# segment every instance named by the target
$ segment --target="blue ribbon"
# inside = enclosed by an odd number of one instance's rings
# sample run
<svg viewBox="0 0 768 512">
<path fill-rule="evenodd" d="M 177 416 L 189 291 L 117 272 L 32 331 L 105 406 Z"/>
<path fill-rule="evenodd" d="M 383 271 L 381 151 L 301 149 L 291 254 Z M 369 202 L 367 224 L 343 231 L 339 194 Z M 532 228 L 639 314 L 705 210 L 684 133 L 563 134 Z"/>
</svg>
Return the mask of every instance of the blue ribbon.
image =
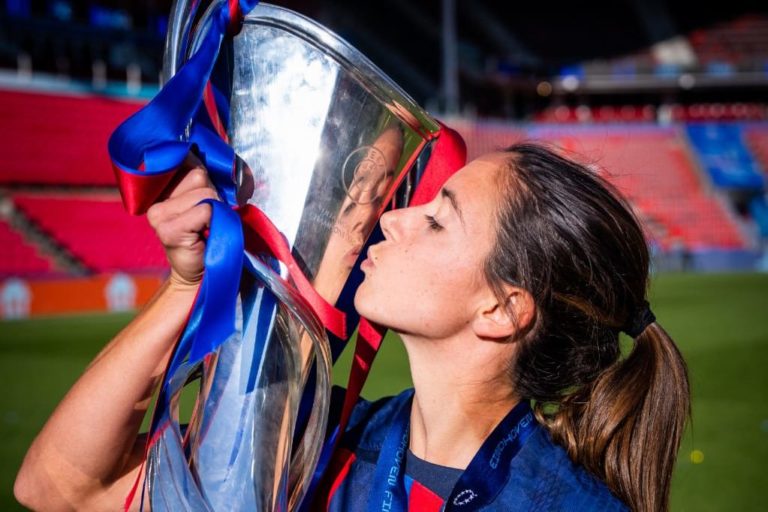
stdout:
<svg viewBox="0 0 768 512">
<path fill-rule="evenodd" d="M 374 475 L 373 484 L 369 497 L 368 511 L 399 511 L 406 512 L 408 508 L 408 498 L 404 479 L 405 461 L 409 443 L 409 430 L 413 391 L 410 394 L 397 411 L 380 451 Z"/>
<path fill-rule="evenodd" d="M 206 201 L 212 207 L 212 218 L 205 253 L 205 274 L 185 330 L 173 355 L 161 390 L 152 430 L 168 420 L 171 395 L 184 383 L 172 382 L 182 364 L 194 365 L 214 350 L 234 333 L 236 307 L 244 256 L 242 227 L 238 215 L 229 208 L 236 204 L 233 171 L 235 155 L 234 150 L 209 127 L 203 103 L 203 94 L 216 64 L 222 42 L 229 27 L 231 14 L 227 2 L 221 1 L 214 8 L 207 31 L 194 54 L 147 105 L 120 125 L 110 137 L 108 148 L 113 164 L 118 171 L 129 176 L 157 176 L 175 173 L 193 148 L 202 160 L 214 185 L 224 202 Z M 163 190 L 143 188 L 134 192 L 150 203 L 160 198 Z M 228 122 L 228 106 L 221 99 L 227 97 L 214 89 L 214 95 L 223 121 Z M 239 0 L 240 11 L 244 16 L 257 4 L 257 0 Z"/>
<path fill-rule="evenodd" d="M 212 209 L 209 233 L 204 255 L 205 272 L 189 320 L 170 362 L 158 401 L 158 410 L 153 422 L 153 430 L 168 418 L 170 400 L 174 392 L 184 382 L 173 382 L 177 371 L 184 363 L 193 366 L 218 347 L 236 331 L 236 308 L 244 257 L 244 242 L 240 218 L 230 207 L 219 201 L 207 199 L 199 204 L 209 204 Z"/>
<path fill-rule="evenodd" d="M 154 176 L 175 172 L 184 161 L 192 148 L 196 147 L 220 196 L 231 205 L 235 205 L 235 189 L 233 177 L 234 151 L 203 123 L 201 109 L 203 93 L 209 80 L 230 21 L 230 13 L 226 2 L 220 2 L 215 8 L 208 30 L 195 53 L 147 105 L 120 125 L 110 137 L 108 148 L 113 163 L 118 170 L 129 175 Z M 213 91 L 224 121 L 228 121 L 228 105 L 222 103 L 223 94 Z M 245 15 L 259 2 L 255 0 L 240 0 L 240 11 Z M 157 190 L 155 200 L 162 191 Z M 143 164 L 145 170 L 139 170 Z"/>
<path fill-rule="evenodd" d="M 201 309 L 201 318 L 199 326 L 193 337 L 189 355 L 189 363 L 194 364 L 213 351 L 236 331 L 235 320 L 237 300 L 244 255 L 244 245 L 242 229 L 239 216 L 222 202 L 210 200 L 202 201 L 212 206 L 209 238 L 206 244 L 204 259 L 205 263 L 205 272 L 201 287 L 195 306 Z"/>
<path fill-rule="evenodd" d="M 538 426 L 528 402 L 522 401 L 512 409 L 486 440 L 459 479 L 446 503 L 445 510 L 475 511 L 493 502 L 510 477 L 511 463 L 530 435 L 536 431 Z"/>
<path fill-rule="evenodd" d="M 501 491 L 510 477 L 512 459 L 517 455 L 527 439 L 538 427 L 528 401 L 522 401 L 513 408 L 497 426 L 483 444 L 455 485 L 444 506 L 443 511 L 476 511 L 492 503 Z M 408 498 L 404 480 L 404 463 L 409 441 L 409 430 L 412 399 L 412 393 L 397 412 L 380 451 L 367 510 L 384 510 L 394 512 L 406 512 L 408 508 Z"/>
</svg>

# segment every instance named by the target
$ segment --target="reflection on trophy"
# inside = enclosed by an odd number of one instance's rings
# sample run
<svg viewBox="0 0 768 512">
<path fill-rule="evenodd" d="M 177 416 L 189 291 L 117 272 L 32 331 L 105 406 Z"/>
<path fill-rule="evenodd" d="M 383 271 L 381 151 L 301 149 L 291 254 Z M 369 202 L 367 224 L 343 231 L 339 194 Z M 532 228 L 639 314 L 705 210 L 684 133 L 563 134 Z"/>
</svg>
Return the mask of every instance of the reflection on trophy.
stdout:
<svg viewBox="0 0 768 512">
<path fill-rule="evenodd" d="M 329 299 L 337 297 L 346 279 L 353 267 L 367 238 L 385 207 L 384 201 L 396 176 L 395 171 L 403 150 L 403 134 L 397 125 L 385 129 L 369 146 L 362 146 L 349 155 L 342 167 L 340 179 L 345 195 L 335 219 L 333 219 L 327 245 L 315 276 L 313 283 L 320 294 Z"/>
<path fill-rule="evenodd" d="M 237 203 L 256 205 L 284 235 L 302 272 L 326 301 L 334 305 L 379 217 L 394 199 L 403 205 L 416 177 L 412 170 L 421 152 L 438 131 L 440 126 L 364 56 L 325 28 L 289 10 L 261 4 L 246 16 L 239 34 L 223 43 L 211 80 L 229 105 L 227 137 L 237 156 Z M 176 424 L 162 430 L 150 453 L 148 471 L 149 496 L 153 510 L 292 510 L 300 506 L 325 436 L 330 386 L 330 352 L 326 332 L 310 307 L 286 281 L 290 277 L 284 265 L 263 255 L 246 253 L 247 267 L 240 284 L 236 332 L 198 365 L 182 364 L 171 377 Z M 213 8 L 224 0 L 215 1 L 195 24 L 199 2 L 176 0 L 165 52 L 166 80 L 196 51 L 210 24 Z M 195 410 L 186 431 L 178 424 L 178 398 L 185 384 L 199 375 L 200 387 Z M 309 418 L 299 417 L 299 402 L 309 392 L 314 398 Z M 307 382 L 314 382 L 314 389 L 306 389 Z"/>
</svg>

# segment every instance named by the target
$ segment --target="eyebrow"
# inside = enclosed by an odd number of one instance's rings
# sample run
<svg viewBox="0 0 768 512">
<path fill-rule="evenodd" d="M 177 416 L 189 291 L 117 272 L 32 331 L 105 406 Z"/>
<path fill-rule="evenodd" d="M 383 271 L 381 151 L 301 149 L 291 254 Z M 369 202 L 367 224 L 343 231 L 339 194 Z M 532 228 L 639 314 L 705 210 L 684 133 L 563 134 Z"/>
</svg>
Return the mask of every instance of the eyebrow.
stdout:
<svg viewBox="0 0 768 512">
<path fill-rule="evenodd" d="M 462 211 L 456 198 L 455 194 L 452 190 L 445 188 L 441 188 L 441 196 L 448 199 L 459 217 L 463 225 L 465 225 L 463 217 Z"/>
</svg>

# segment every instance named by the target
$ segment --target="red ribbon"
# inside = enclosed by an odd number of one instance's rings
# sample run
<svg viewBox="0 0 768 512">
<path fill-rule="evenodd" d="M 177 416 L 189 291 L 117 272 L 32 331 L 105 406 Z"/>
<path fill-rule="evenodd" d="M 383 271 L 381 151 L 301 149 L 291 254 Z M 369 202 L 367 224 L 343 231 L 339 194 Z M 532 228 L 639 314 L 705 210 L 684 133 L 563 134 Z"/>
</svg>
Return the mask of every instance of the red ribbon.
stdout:
<svg viewBox="0 0 768 512">
<path fill-rule="evenodd" d="M 232 37 L 238 34 L 241 30 L 243 17 L 240 5 L 238 0 L 228 0 L 229 20 L 228 35 Z"/>
<path fill-rule="evenodd" d="M 306 300 L 322 323 L 331 333 L 341 339 L 347 339 L 345 315 L 325 300 L 315 289 L 301 270 L 291 252 L 290 246 L 283 235 L 263 212 L 255 206 L 249 204 L 237 209 L 241 219 L 244 231 L 245 249 L 252 254 L 266 251 L 285 265 L 292 280 L 301 296 Z"/>
<path fill-rule="evenodd" d="M 123 170 L 113 162 L 112 166 L 115 174 L 118 187 L 120 190 L 124 205 L 129 214 L 134 215 L 144 214 L 174 179 L 176 172 L 170 172 L 158 174 L 140 174 L 128 173 Z"/>
<path fill-rule="evenodd" d="M 217 107 L 212 85 L 210 81 L 208 81 L 203 93 L 203 103 L 213 127 L 217 134 L 229 145 L 229 140 L 226 128 L 222 120 Z"/>
</svg>

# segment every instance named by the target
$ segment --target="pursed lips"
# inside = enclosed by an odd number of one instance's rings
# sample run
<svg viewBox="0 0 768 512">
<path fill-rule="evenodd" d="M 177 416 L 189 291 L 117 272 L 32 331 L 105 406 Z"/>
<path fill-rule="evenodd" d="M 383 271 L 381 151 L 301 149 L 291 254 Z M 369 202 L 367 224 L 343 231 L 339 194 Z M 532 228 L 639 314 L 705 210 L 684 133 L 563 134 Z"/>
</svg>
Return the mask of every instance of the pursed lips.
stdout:
<svg viewBox="0 0 768 512">
<path fill-rule="evenodd" d="M 366 254 L 366 258 L 363 262 L 364 265 L 367 266 L 375 267 L 375 260 L 376 258 L 374 250 L 375 245 L 369 247 Z"/>
</svg>

